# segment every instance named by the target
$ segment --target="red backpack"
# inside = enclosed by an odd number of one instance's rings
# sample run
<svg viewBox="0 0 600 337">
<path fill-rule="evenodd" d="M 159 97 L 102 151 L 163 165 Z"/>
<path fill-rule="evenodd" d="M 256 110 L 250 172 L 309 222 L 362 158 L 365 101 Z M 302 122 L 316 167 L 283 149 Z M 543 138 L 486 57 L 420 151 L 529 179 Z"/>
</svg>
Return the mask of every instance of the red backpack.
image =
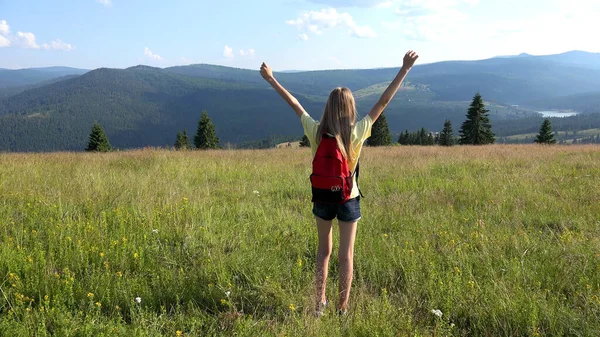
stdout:
<svg viewBox="0 0 600 337">
<path fill-rule="evenodd" d="M 312 201 L 317 202 L 331 204 L 341 204 L 349 201 L 353 185 L 353 178 L 354 174 L 350 172 L 347 161 L 343 156 L 337 144 L 336 138 L 324 133 L 321 140 L 312 163 L 313 167 L 312 173 L 310 177 L 312 188 Z M 358 173 L 358 164 L 355 172 Z"/>
</svg>

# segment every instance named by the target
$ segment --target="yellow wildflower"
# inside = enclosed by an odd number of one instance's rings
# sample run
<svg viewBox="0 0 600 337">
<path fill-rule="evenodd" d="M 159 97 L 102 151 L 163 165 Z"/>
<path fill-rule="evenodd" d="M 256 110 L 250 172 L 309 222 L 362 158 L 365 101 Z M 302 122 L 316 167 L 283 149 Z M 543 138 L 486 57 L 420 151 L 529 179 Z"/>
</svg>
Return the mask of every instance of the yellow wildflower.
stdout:
<svg viewBox="0 0 600 337">
<path fill-rule="evenodd" d="M 91 299 L 92 298 L 94 297 L 94 294 L 90 292 L 87 294 L 87 297 Z"/>
<path fill-rule="evenodd" d="M 294 304 L 291 304 L 290 303 L 289 308 L 291 311 L 295 311 L 296 310 L 296 306 L 295 308 Z"/>
<path fill-rule="evenodd" d="M 182 336 L 183 335 L 182 331 L 178 330 L 176 332 L 176 336 Z"/>
</svg>

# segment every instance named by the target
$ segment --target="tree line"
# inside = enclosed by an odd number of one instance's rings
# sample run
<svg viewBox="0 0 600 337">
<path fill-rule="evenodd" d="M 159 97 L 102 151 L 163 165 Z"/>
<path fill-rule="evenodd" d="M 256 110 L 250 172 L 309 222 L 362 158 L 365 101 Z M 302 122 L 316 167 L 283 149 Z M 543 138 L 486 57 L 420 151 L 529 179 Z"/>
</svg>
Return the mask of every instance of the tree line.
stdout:
<svg viewBox="0 0 600 337">
<path fill-rule="evenodd" d="M 194 137 L 194 146 L 193 148 L 186 129 L 177 133 L 174 149 L 179 150 L 190 150 L 194 148 L 206 150 L 219 148 L 219 139 L 216 134 L 215 127 L 208 115 L 207 111 L 203 111 L 200 118 L 195 136 Z M 88 145 L 85 151 L 92 152 L 108 152 L 112 150 L 109 140 L 101 125 L 97 122 L 95 122 L 90 133 Z"/>
<path fill-rule="evenodd" d="M 446 120 L 441 132 L 430 132 L 423 128 L 414 132 L 406 130 L 399 135 L 397 142 L 401 145 L 431 145 L 452 146 L 457 144 L 462 145 L 481 145 L 492 144 L 496 142 L 489 116 L 489 110 L 485 108 L 482 96 L 478 92 L 474 97 L 467 112 L 466 118 L 460 128 L 458 137 L 454 136 L 451 120 Z M 178 133 L 173 147 L 177 150 L 204 149 L 214 149 L 219 148 L 219 139 L 216 134 L 215 128 L 206 111 L 203 110 L 194 139 L 194 146 L 193 148 L 186 129 Z M 385 115 L 383 113 L 373 125 L 371 135 L 367 142 L 367 146 L 387 146 L 392 144 L 392 139 Z M 101 125 L 97 122 L 93 125 L 86 151 L 95 152 L 107 152 L 112 150 L 110 143 Z M 556 140 L 552 131 L 550 119 L 545 119 L 534 142 L 542 144 L 555 144 Z M 300 147 L 310 147 L 308 137 L 303 136 L 300 141 Z M 585 143 L 594 143 L 598 140 L 592 137 Z"/>
<path fill-rule="evenodd" d="M 467 112 L 466 119 L 461 126 L 458 137 L 454 136 L 451 120 L 446 120 L 444 124 L 441 132 L 430 132 L 423 128 L 413 132 L 406 130 L 399 135 L 397 143 L 401 145 L 439 145 L 443 146 L 464 145 L 481 145 L 492 144 L 496 142 L 495 134 L 492 131 L 492 127 L 489 116 L 489 110 L 485 108 L 482 96 L 478 92 L 474 97 Z M 382 114 L 380 118 L 374 123 L 371 136 L 367 141 L 367 145 L 372 146 L 387 146 L 393 144 L 385 116 Z M 534 142 L 542 144 L 555 144 L 556 140 L 552 131 L 551 123 L 549 119 L 545 119 Z M 591 136 L 586 142 L 592 143 L 593 141 Z"/>
</svg>

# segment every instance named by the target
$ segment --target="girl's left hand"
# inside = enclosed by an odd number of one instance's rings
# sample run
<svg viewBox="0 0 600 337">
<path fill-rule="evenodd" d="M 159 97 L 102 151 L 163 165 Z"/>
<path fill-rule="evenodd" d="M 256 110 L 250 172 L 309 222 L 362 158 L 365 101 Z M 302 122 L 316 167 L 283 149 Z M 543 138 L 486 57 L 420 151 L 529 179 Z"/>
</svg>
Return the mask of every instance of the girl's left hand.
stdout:
<svg viewBox="0 0 600 337">
<path fill-rule="evenodd" d="M 273 75 L 271 68 L 265 63 L 263 62 L 261 66 L 260 73 L 263 78 L 268 81 L 274 78 Z"/>
</svg>

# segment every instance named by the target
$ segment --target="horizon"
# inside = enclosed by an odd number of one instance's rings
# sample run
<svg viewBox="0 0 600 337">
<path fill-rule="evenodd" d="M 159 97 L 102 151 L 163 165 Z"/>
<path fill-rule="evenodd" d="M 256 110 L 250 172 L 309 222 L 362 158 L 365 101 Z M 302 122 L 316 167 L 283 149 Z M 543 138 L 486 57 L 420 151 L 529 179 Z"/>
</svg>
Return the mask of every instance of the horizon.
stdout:
<svg viewBox="0 0 600 337">
<path fill-rule="evenodd" d="M 600 47 L 590 38 L 591 32 L 600 30 L 600 3 L 594 0 L 577 0 L 568 4 L 557 0 L 530 0 L 524 3 L 519 0 L 508 0 L 501 3 L 479 0 L 264 0 L 259 11 L 255 9 L 256 4 L 239 1 L 224 3 L 200 3 L 189 0 L 177 0 L 167 3 L 157 0 L 64 0 L 56 4 L 41 0 L 31 0 L 24 6 L 22 1 L 6 0 L 0 6 L 0 68 L 21 69 L 47 67 L 55 65 L 86 69 L 108 68 L 123 69 L 138 64 L 163 68 L 180 65 L 209 64 L 245 69 L 257 69 L 264 60 L 275 70 L 300 71 L 342 69 L 367 69 L 400 67 L 403 54 L 411 48 L 421 55 L 419 65 L 446 61 L 469 61 L 523 53 L 534 55 L 548 55 L 577 49 L 598 54 Z"/>
<path fill-rule="evenodd" d="M 61 64 L 38 67 L 16 68 L 4 68 L 0 67 L 0 70 L 32 70 L 58 68 L 67 68 L 90 71 L 101 69 L 110 69 L 123 70 L 142 66 L 160 69 L 165 69 L 175 67 L 182 67 L 202 65 L 215 66 L 236 69 L 258 71 L 260 67 L 260 62 L 256 68 L 257 69 L 251 68 L 238 67 L 230 65 L 215 64 L 209 63 L 191 63 L 189 64 L 183 64 L 167 66 L 157 66 L 145 64 L 139 64 L 123 67 L 109 67 L 87 68 L 79 68 Z M 600 52 L 593 52 L 581 50 L 570 50 L 554 54 L 546 54 L 536 55 L 524 52 L 512 55 L 499 55 L 481 59 L 468 60 L 464 59 L 443 60 L 427 63 L 419 63 L 414 66 L 417 67 L 432 64 L 447 62 L 460 62 L 481 61 L 499 58 L 508 58 L 521 56 L 530 57 L 534 57 L 558 55 L 579 52 L 594 54 L 600 54 Z M 358 68 L 339 68 L 317 69 L 307 69 L 303 70 L 299 69 L 288 69 L 282 70 L 274 69 L 275 72 L 283 73 L 306 72 L 326 71 L 347 70 L 366 70 L 399 68 L 401 66 L 394 66 L 390 67 Z"/>
</svg>

